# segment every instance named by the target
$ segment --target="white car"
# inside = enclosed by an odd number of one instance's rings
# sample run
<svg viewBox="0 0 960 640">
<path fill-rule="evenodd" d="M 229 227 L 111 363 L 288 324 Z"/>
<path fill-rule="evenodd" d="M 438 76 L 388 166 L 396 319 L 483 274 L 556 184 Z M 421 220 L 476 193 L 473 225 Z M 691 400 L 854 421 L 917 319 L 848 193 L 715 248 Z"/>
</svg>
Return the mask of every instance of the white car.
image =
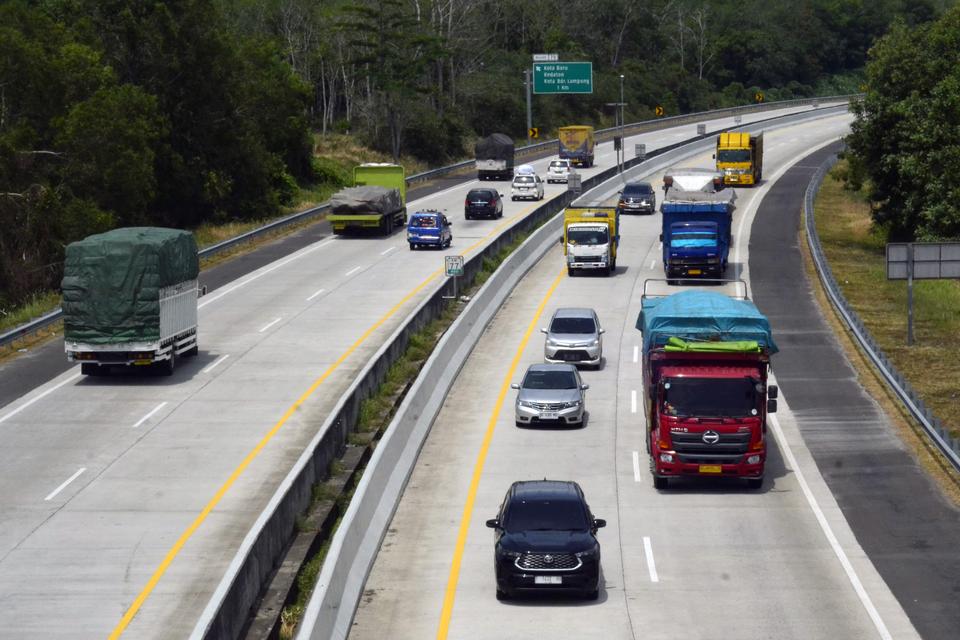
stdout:
<svg viewBox="0 0 960 640">
<path fill-rule="evenodd" d="M 571 164 L 569 160 L 563 159 L 551 161 L 547 171 L 547 182 L 550 183 L 558 182 L 567 183 L 569 174 L 571 171 Z"/>
<path fill-rule="evenodd" d="M 544 183 L 538 175 L 534 174 L 523 174 L 514 176 L 511 188 L 511 199 L 515 201 L 519 199 L 525 199 L 542 200 L 544 197 Z"/>
</svg>

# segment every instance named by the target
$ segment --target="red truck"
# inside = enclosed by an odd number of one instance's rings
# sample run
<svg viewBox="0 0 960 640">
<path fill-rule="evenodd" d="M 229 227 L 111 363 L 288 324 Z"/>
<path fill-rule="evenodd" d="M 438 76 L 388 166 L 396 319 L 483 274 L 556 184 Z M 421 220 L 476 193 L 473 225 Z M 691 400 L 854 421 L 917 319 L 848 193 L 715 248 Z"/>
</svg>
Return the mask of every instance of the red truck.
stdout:
<svg viewBox="0 0 960 640">
<path fill-rule="evenodd" d="M 663 297 L 644 295 L 637 325 L 643 336 L 643 376 L 645 393 L 646 441 L 655 488 L 666 489 L 671 478 L 687 476 L 743 478 L 751 490 L 762 487 L 766 454 L 767 414 L 776 412 L 778 388 L 767 384 L 770 356 L 777 351 L 768 321 L 750 300 L 732 298 L 719 293 L 690 290 Z"/>
</svg>

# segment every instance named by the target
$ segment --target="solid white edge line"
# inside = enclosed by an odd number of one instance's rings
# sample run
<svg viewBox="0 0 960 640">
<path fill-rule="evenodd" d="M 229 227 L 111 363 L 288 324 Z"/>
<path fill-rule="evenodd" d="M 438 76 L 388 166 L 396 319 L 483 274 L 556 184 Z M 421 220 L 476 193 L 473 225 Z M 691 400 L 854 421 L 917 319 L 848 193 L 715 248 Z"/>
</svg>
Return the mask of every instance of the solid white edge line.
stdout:
<svg viewBox="0 0 960 640">
<path fill-rule="evenodd" d="M 651 541 L 649 537 L 644 536 L 643 539 L 644 550 L 651 582 L 658 583 L 659 579 L 654 559 Z"/>
<path fill-rule="evenodd" d="M 321 288 L 306 299 L 307 302 L 311 301 L 315 298 L 321 294 L 325 292 L 325 289 Z"/>
<path fill-rule="evenodd" d="M 362 265 L 356 267 L 345 273 L 345 277 L 348 277 L 362 268 Z"/>
<path fill-rule="evenodd" d="M 167 401 L 162 402 L 151 411 L 140 419 L 132 428 L 136 429 L 149 419 L 164 407 L 167 405 Z"/>
<path fill-rule="evenodd" d="M 637 394 L 636 390 L 631 390 L 631 413 L 637 413 Z"/>
<path fill-rule="evenodd" d="M 331 239 L 306 248 L 297 253 L 266 268 L 252 276 L 234 285 L 228 287 L 210 296 L 204 296 L 203 302 L 198 304 L 198 309 L 201 309 L 207 305 L 218 300 L 244 286 L 275 270 L 284 266 L 318 249 L 332 244 L 335 240 Z"/>
<path fill-rule="evenodd" d="M 76 472 L 44 498 L 44 501 L 49 501 L 57 495 L 72 482 L 87 470 L 83 467 L 76 471 Z"/>
<path fill-rule="evenodd" d="M 396 250 L 396 247 L 394 246 L 388 248 L 379 254 L 382 256 L 384 256 L 392 251 Z"/>
<path fill-rule="evenodd" d="M 270 328 L 280 321 L 283 317 L 278 317 L 260 329 L 259 330 L 258 332 L 262 333 Z"/>
<path fill-rule="evenodd" d="M 632 451 L 632 457 L 634 478 L 635 482 L 640 483 L 642 479 L 640 468 L 639 451 Z"/>
<path fill-rule="evenodd" d="M 72 376 L 43 392 L 6 414 L 0 417 L 0 423 L 1 423 L 16 415 L 33 404 L 66 385 L 74 381 L 82 375 L 77 373 Z"/>
<path fill-rule="evenodd" d="M 785 457 L 788 467 L 794 474 L 809 505 L 821 529 L 843 568 L 858 597 L 872 621 L 882 640 L 893 640 L 890 633 L 842 547 L 837 539 L 824 514 L 812 492 L 782 431 L 776 414 L 769 414 L 768 418 L 778 444 Z"/>
<path fill-rule="evenodd" d="M 200 372 L 206 374 L 210 373 L 212 370 L 228 358 L 231 356 L 229 354 L 225 354 L 212 363 L 207 367 Z"/>
<path fill-rule="evenodd" d="M 639 353 L 639 347 L 640 346 L 636 345 L 633 348 L 633 361 L 634 363 L 638 363 Z"/>
</svg>

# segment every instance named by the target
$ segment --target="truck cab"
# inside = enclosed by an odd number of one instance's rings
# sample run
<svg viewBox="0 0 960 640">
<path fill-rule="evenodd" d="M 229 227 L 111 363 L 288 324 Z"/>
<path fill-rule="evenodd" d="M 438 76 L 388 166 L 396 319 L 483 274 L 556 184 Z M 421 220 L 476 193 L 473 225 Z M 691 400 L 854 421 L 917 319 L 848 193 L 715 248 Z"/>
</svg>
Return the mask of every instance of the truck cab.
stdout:
<svg viewBox="0 0 960 640">
<path fill-rule="evenodd" d="M 726 257 L 722 250 L 719 227 L 716 222 L 702 221 L 693 222 L 675 222 L 669 226 L 668 233 L 664 234 L 665 270 L 667 279 L 673 279 L 697 276 L 721 277 L 726 267 Z"/>
<path fill-rule="evenodd" d="M 615 273 L 619 234 L 619 211 L 614 205 L 579 203 L 575 202 L 564 211 L 564 252 L 566 256 L 568 275 L 573 275 L 579 271 L 599 271 L 607 275 Z"/>
<path fill-rule="evenodd" d="M 725 132 L 718 135 L 715 157 L 717 170 L 723 174 L 723 180 L 725 185 L 748 186 L 758 184 L 762 178 L 763 140 L 763 133 L 753 135 L 746 132 Z"/>
<path fill-rule="evenodd" d="M 452 224 L 443 212 L 433 210 L 417 211 L 411 215 L 407 225 L 407 239 L 411 250 L 426 247 L 446 248 L 452 244 Z"/>
</svg>

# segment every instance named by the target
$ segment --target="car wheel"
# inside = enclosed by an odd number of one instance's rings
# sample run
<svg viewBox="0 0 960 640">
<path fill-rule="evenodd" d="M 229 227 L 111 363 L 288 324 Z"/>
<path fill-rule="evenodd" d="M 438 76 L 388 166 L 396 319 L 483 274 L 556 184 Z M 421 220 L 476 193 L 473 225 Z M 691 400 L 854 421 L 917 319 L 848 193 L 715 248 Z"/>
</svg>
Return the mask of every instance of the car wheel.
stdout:
<svg viewBox="0 0 960 640">
<path fill-rule="evenodd" d="M 413 251 L 415 250 L 415 246 L 414 243 L 409 243 L 409 247 L 411 251 Z"/>
<path fill-rule="evenodd" d="M 758 490 L 762 488 L 763 484 L 763 478 L 751 478 L 746 481 L 748 489 L 753 490 Z"/>
<path fill-rule="evenodd" d="M 654 475 L 653 478 L 653 484 L 655 489 L 660 490 L 666 490 L 669 485 L 669 479 L 665 477 Z"/>
<path fill-rule="evenodd" d="M 523 427 L 527 426 L 526 423 L 523 422 L 518 420 L 515 420 L 515 425 L 518 427 Z"/>
<path fill-rule="evenodd" d="M 599 597 L 599 588 L 594 590 L 589 590 L 584 593 L 584 599 L 588 601 L 596 601 Z"/>
<path fill-rule="evenodd" d="M 498 588 L 496 591 L 496 599 L 499 601 L 505 601 L 511 599 L 511 594 Z"/>
<path fill-rule="evenodd" d="M 517 199 L 517 197 L 515 196 L 511 196 L 511 200 L 513 201 L 516 201 Z"/>
</svg>

